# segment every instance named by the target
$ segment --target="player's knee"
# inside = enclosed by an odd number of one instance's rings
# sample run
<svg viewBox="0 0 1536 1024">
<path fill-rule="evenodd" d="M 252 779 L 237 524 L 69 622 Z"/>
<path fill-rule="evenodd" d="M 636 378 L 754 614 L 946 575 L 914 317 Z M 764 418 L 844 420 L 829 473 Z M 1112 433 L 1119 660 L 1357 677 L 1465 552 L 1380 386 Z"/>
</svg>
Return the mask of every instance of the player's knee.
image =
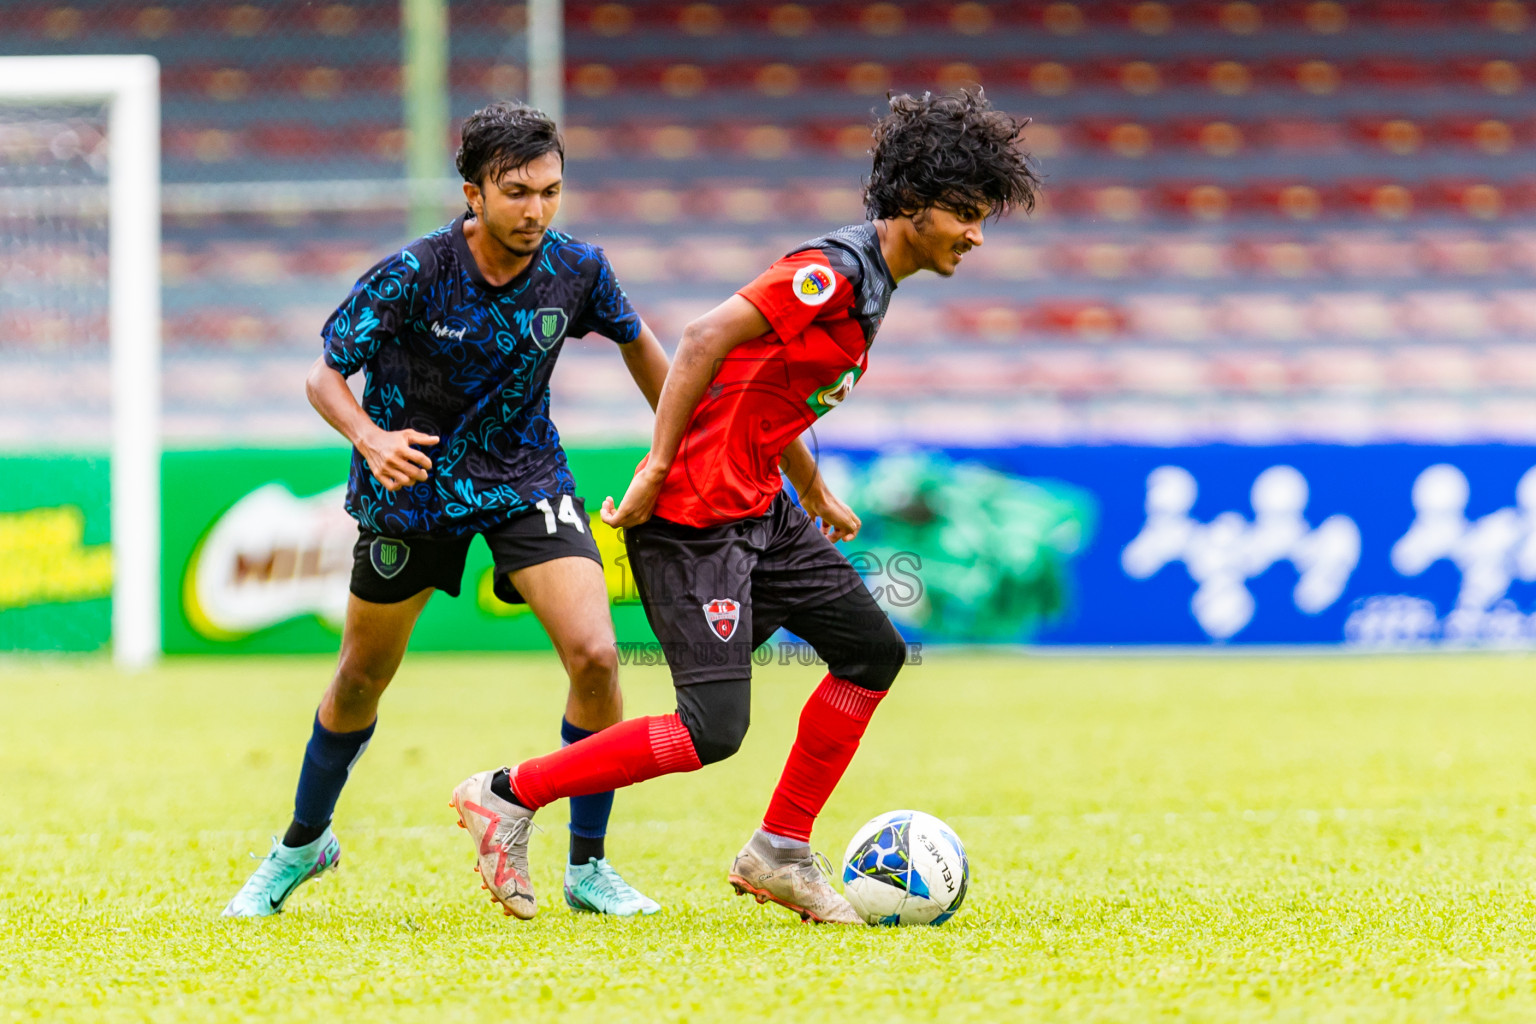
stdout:
<svg viewBox="0 0 1536 1024">
<path fill-rule="evenodd" d="M 733 755 L 739 750 L 750 724 L 749 683 L 722 682 L 691 685 L 680 689 L 678 713 L 688 731 L 701 765 L 705 765 L 721 761 Z"/>
<path fill-rule="evenodd" d="M 567 652 L 567 665 L 572 684 L 579 692 L 594 696 L 605 695 L 617 686 L 617 653 L 612 641 L 584 641 Z"/>
<path fill-rule="evenodd" d="M 343 658 L 339 664 L 332 685 L 334 697 L 337 703 L 344 705 L 367 704 L 376 701 L 391 681 L 392 673 L 370 665 L 360 659 Z"/>
<path fill-rule="evenodd" d="M 855 656 L 849 659 L 846 669 L 841 673 L 834 668 L 833 674 L 862 688 L 877 691 L 886 691 L 891 687 L 906 661 L 907 651 L 906 643 L 889 620 L 885 619 L 883 623 L 865 643 L 860 644 Z"/>
<path fill-rule="evenodd" d="M 698 732 L 689 729 L 701 766 L 727 759 L 739 750 L 747 730 L 746 721 L 708 721 L 702 724 Z"/>
</svg>

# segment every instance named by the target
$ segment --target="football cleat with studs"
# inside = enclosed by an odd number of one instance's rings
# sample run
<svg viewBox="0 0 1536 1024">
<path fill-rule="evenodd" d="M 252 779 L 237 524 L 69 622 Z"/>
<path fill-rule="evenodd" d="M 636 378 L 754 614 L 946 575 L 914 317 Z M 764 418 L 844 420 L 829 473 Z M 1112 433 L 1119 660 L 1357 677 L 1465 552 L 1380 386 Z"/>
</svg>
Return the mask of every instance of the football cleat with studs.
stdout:
<svg viewBox="0 0 1536 1024">
<path fill-rule="evenodd" d="M 831 869 L 824 856 L 815 854 L 788 863 L 779 863 L 770 844 L 755 835 L 737 856 L 728 875 L 728 880 L 738 895 L 753 895 L 760 904 L 772 901 L 800 915 L 802 921 L 833 924 L 864 924 L 852 905 L 830 885 Z"/>
<path fill-rule="evenodd" d="M 300 885 L 336 867 L 340 859 L 339 843 L 328 826 L 320 837 L 303 847 L 287 847 L 275 836 L 269 853 L 222 911 L 222 917 L 254 917 L 271 916 L 280 913 L 287 900 Z"/>
<path fill-rule="evenodd" d="M 487 770 L 470 777 L 454 789 L 450 805 L 457 812 L 460 827 L 467 829 L 476 849 L 476 869 L 482 880 L 482 888 L 489 890 L 492 899 L 502 907 L 505 914 L 526 920 L 536 916 L 537 905 L 530 877 L 527 852 L 529 834 L 533 827 L 533 811 L 496 796 L 490 785 L 494 772 Z"/>
<path fill-rule="evenodd" d="M 648 915 L 660 912 L 660 905 L 636 890 L 623 879 L 606 859 L 592 858 L 587 865 L 567 865 L 564 880 L 564 893 L 567 904 L 574 910 L 622 916 Z"/>
</svg>

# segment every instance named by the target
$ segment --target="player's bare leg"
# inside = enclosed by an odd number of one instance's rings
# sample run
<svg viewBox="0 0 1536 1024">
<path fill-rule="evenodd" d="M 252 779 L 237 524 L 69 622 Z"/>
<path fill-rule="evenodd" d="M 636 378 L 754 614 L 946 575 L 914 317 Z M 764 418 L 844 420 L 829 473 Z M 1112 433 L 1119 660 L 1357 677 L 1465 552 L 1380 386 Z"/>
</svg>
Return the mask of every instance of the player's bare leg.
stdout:
<svg viewBox="0 0 1536 1024">
<path fill-rule="evenodd" d="M 587 732 L 596 732 L 617 722 L 623 718 L 622 697 L 618 681 L 618 665 L 614 631 L 602 566 L 586 557 L 565 557 L 520 569 L 510 574 L 511 583 L 524 598 L 549 636 L 569 678 L 570 684 L 565 719 Z"/>
<path fill-rule="evenodd" d="M 615 639 L 602 567 L 587 557 L 563 557 L 511 572 L 510 581 L 546 629 L 571 682 L 562 734 L 571 743 L 615 724 L 623 717 Z M 655 913 L 661 907 L 625 882 L 606 859 L 604 839 L 613 797 L 611 791 L 571 798 L 571 848 L 564 881 L 565 900 L 573 909 L 624 916 Z M 486 825 L 474 837 L 483 879 L 488 869 L 494 878 L 484 880 L 498 901 L 519 917 L 532 915 L 534 903 L 531 887 L 526 885 L 526 828 L 504 852 L 494 848 L 497 834 Z M 506 821 L 514 821 L 512 795 L 504 774 L 491 773 L 495 785 L 487 785 L 486 794 L 502 802 L 493 812 Z M 475 834 L 474 810 L 466 816 L 457 790 L 454 801 L 462 823 Z M 521 867 L 498 866 L 521 857 Z M 490 850 L 483 835 L 491 831 Z M 475 788 L 471 779 L 460 787 Z M 494 877 L 503 876 L 504 884 L 498 885 Z"/>
<path fill-rule="evenodd" d="M 350 595 L 337 669 L 321 700 L 318 714 L 321 725 L 332 732 L 345 733 L 364 729 L 375 721 L 380 698 L 392 680 L 403 658 L 412 630 L 434 590 L 427 589 L 407 600 L 391 604 L 378 604 Z"/>
<path fill-rule="evenodd" d="M 406 600 L 391 604 L 376 604 L 350 596 L 338 667 L 321 701 L 312 738 L 306 752 L 295 804 L 295 816 L 282 840 L 275 840 L 269 853 L 224 910 L 225 916 L 250 917 L 276 915 L 300 884 L 338 866 L 341 848 L 330 828 L 331 813 L 353 765 L 369 743 L 380 697 L 398 669 L 414 624 L 432 592 L 429 588 Z"/>
</svg>

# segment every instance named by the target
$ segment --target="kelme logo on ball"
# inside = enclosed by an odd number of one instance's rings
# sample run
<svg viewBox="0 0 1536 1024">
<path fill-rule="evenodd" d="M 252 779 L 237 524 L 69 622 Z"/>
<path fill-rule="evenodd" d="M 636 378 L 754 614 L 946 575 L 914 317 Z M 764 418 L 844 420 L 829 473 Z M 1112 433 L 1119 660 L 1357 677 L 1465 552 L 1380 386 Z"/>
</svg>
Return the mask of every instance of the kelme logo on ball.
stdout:
<svg viewBox="0 0 1536 1024">
<path fill-rule="evenodd" d="M 740 606 L 737 601 L 729 599 L 712 599 L 702 607 L 712 630 L 722 641 L 727 641 L 733 636 L 739 620 Z"/>
<path fill-rule="evenodd" d="M 371 564 L 377 573 L 385 579 L 391 579 L 403 570 L 409 556 L 409 547 L 403 542 L 395 539 L 379 537 L 372 541 L 369 550 Z"/>
<path fill-rule="evenodd" d="M 812 264 L 801 268 L 796 271 L 792 279 L 792 289 L 797 299 L 806 305 L 819 306 L 830 299 L 836 287 L 836 279 L 831 270 L 824 266 Z"/>
<path fill-rule="evenodd" d="M 541 349 L 546 351 L 563 338 L 567 327 L 567 315 L 563 309 L 556 307 L 539 308 L 534 314 L 531 327 L 534 341 Z"/>
</svg>

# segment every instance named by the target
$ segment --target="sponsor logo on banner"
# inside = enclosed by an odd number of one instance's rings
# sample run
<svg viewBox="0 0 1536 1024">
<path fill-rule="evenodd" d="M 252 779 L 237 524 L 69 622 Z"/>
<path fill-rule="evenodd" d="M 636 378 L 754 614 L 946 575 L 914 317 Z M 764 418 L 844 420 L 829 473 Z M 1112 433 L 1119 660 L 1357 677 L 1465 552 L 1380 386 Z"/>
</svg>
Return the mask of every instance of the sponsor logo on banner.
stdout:
<svg viewBox="0 0 1536 1024">
<path fill-rule="evenodd" d="M 712 599 L 702 607 L 712 630 L 722 641 L 727 641 L 733 636 L 739 620 L 740 608 L 738 601 L 727 599 Z"/>
<path fill-rule="evenodd" d="M 1273 466 L 1259 474 L 1251 488 L 1252 521 L 1236 510 L 1223 512 L 1206 524 L 1190 517 L 1199 490 L 1193 475 L 1181 467 L 1164 465 L 1153 470 L 1146 481 L 1146 525 L 1122 551 L 1121 564 L 1131 578 L 1146 580 L 1171 563 L 1182 562 L 1197 587 L 1189 606 L 1199 626 L 1213 639 L 1226 640 L 1250 623 L 1257 607 L 1246 583 L 1282 561 L 1290 561 L 1300 575 L 1292 595 L 1295 607 L 1305 613 L 1318 614 L 1338 601 L 1361 557 L 1361 533 L 1352 518 L 1333 514 L 1313 528 L 1303 514 L 1310 496 L 1306 477 L 1289 465 Z"/>
<path fill-rule="evenodd" d="M 302 499 L 281 484 L 269 482 L 239 500 L 214 522 L 190 559 L 184 580 L 184 603 L 189 620 L 198 633 L 210 639 L 231 640 L 300 616 L 313 615 L 337 629 L 345 618 L 357 525 L 344 510 L 345 485 Z M 395 562 L 386 562 L 384 549 L 374 544 L 373 565 L 399 571 L 407 554 L 402 545 L 393 553 Z"/>
<path fill-rule="evenodd" d="M 792 277 L 792 291 L 799 301 L 810 306 L 819 306 L 831 299 L 836 287 L 836 278 L 830 269 L 824 266 L 813 264 L 799 268 Z"/>
<path fill-rule="evenodd" d="M 1420 577 L 1439 561 L 1449 562 L 1459 573 L 1460 581 L 1453 607 L 1442 620 L 1433 603 L 1412 594 L 1381 594 L 1363 600 L 1346 622 L 1346 640 L 1367 646 L 1408 646 L 1439 642 L 1462 645 L 1523 646 L 1536 641 L 1536 614 L 1525 614 L 1506 596 L 1515 582 L 1536 582 L 1536 467 L 1526 471 L 1515 487 L 1515 505 L 1501 508 L 1474 520 L 1466 516 L 1472 489 L 1462 469 L 1445 463 L 1429 466 L 1415 480 L 1410 495 L 1415 517 L 1406 532 L 1391 547 L 1390 558 L 1394 570 L 1403 577 Z"/>
<path fill-rule="evenodd" d="M 111 545 L 84 545 L 85 514 L 78 506 L 61 506 L 0 513 L 0 610 L 53 603 L 69 603 L 107 597 L 111 594 L 113 574 Z"/>
</svg>

